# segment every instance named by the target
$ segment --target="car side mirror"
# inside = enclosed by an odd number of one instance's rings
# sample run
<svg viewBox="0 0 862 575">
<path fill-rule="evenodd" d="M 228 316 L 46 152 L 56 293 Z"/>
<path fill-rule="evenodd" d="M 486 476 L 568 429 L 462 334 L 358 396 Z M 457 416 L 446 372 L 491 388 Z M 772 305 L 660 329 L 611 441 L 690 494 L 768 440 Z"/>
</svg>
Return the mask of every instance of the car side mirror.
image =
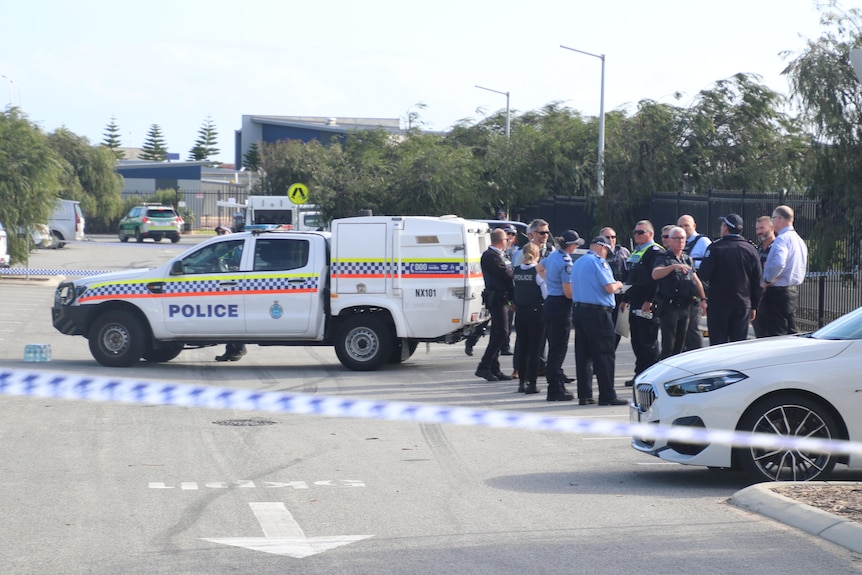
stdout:
<svg viewBox="0 0 862 575">
<path fill-rule="evenodd" d="M 184 273 L 183 264 L 182 260 L 174 261 L 171 267 L 171 275 L 183 275 Z"/>
</svg>

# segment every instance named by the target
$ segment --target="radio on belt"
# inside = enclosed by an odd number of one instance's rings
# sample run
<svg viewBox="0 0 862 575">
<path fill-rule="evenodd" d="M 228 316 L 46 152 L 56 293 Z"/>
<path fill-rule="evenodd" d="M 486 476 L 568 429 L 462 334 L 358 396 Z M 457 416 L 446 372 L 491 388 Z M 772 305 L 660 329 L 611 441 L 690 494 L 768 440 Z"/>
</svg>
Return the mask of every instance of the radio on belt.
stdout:
<svg viewBox="0 0 862 575">
<path fill-rule="evenodd" d="M 53 326 L 64 334 L 85 336 L 94 359 L 108 367 L 128 367 L 139 361 L 166 362 L 176 358 L 185 348 L 236 343 L 291 346 L 333 345 L 340 362 L 350 370 L 375 370 L 387 363 L 399 363 L 409 358 L 420 342 L 457 343 L 488 315 L 480 300 L 484 284 L 479 261 L 489 242 L 487 224 L 455 217 L 368 216 L 332 220 L 331 231 L 255 230 L 214 237 L 191 248 L 159 267 L 110 273 L 64 282 L 57 287 L 52 313 Z"/>
</svg>

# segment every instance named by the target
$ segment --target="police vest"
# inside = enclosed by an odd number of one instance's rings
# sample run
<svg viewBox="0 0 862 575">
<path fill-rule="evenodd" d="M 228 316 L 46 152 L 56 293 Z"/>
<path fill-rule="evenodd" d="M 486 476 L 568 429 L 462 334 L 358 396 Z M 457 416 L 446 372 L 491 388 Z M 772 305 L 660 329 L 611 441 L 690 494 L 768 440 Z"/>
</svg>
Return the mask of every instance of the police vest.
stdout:
<svg viewBox="0 0 862 575">
<path fill-rule="evenodd" d="M 627 283 L 634 285 L 644 285 L 652 281 L 652 270 L 649 266 L 643 265 L 642 260 L 644 254 L 654 246 L 661 247 L 654 241 L 646 244 L 633 252 L 626 261 L 627 277 Z M 660 251 L 664 251 L 663 247 Z"/>
<path fill-rule="evenodd" d="M 536 307 L 541 304 L 543 300 L 540 286 L 536 282 L 537 268 L 534 266 L 527 269 L 519 267 L 515 268 L 513 277 L 514 285 L 514 300 L 516 305 L 531 308 Z"/>
</svg>

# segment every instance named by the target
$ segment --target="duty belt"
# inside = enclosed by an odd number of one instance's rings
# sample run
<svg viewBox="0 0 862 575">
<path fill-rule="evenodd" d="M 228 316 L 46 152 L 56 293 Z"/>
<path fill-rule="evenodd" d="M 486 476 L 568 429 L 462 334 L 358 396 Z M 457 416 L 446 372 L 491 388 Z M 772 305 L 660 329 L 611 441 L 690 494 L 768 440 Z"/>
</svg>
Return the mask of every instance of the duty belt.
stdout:
<svg viewBox="0 0 862 575">
<path fill-rule="evenodd" d="M 590 309 L 597 309 L 610 312 L 614 311 L 614 307 L 610 306 L 606 306 L 595 304 L 579 302 L 574 302 L 574 307 Z"/>
</svg>

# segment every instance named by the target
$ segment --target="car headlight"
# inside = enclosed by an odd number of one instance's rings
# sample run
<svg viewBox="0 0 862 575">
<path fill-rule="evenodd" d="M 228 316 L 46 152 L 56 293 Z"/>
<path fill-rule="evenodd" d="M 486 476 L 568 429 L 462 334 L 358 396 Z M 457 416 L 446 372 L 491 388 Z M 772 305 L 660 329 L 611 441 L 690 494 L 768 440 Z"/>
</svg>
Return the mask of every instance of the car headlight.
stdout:
<svg viewBox="0 0 862 575">
<path fill-rule="evenodd" d="M 678 397 L 694 393 L 703 393 L 713 391 L 719 389 L 746 379 L 748 376 L 740 372 L 732 370 L 721 370 L 687 377 L 665 383 L 664 387 L 669 396 Z"/>
</svg>

